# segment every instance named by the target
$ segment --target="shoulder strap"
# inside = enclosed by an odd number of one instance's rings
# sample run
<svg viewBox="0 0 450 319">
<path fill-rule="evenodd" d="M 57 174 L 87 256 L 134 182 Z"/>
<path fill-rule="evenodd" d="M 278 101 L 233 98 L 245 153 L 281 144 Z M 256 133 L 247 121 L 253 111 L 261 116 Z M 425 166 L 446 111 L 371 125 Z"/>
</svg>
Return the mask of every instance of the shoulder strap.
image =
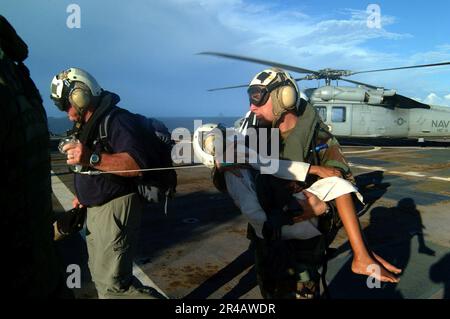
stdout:
<svg viewBox="0 0 450 319">
<path fill-rule="evenodd" d="M 116 114 L 126 110 L 124 110 L 118 107 L 112 107 L 111 111 L 102 119 L 99 125 L 99 138 L 97 142 L 100 142 L 105 150 L 105 151 L 109 152 L 113 152 L 108 141 L 108 136 L 109 124 L 111 120 L 111 118 Z"/>
<path fill-rule="evenodd" d="M 94 142 L 100 144 L 105 152 L 109 153 L 113 153 L 113 150 L 108 140 L 108 134 L 109 126 L 111 122 L 111 118 L 117 114 L 122 112 L 126 110 L 116 106 L 113 106 L 107 114 L 101 119 L 98 127 L 99 133 L 99 138 Z M 103 176 L 107 179 L 113 181 L 118 184 L 125 185 L 134 185 L 134 179 L 132 179 L 112 174 L 104 174 Z"/>
<path fill-rule="evenodd" d="M 114 103 L 111 94 L 104 93 L 100 100 L 99 105 L 88 122 L 80 126 L 79 140 L 83 143 L 91 146 L 95 139 L 96 138 L 97 128 L 104 118 L 105 115 L 109 113 L 114 106 Z"/>
</svg>

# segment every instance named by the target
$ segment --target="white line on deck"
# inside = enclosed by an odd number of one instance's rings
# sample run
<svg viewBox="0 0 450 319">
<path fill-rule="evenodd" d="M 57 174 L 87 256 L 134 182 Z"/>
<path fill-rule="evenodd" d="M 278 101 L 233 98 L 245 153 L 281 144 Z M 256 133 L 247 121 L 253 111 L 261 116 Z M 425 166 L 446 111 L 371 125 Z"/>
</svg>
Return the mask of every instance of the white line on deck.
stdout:
<svg viewBox="0 0 450 319">
<path fill-rule="evenodd" d="M 388 171 L 392 174 L 399 175 L 403 175 L 417 177 L 427 177 L 426 175 L 416 172 L 409 172 L 393 171 Z"/>
<path fill-rule="evenodd" d="M 440 177 L 432 176 L 434 177 L 430 177 L 430 179 L 433 179 L 445 181 L 450 181 L 450 178 Z"/>
<path fill-rule="evenodd" d="M 349 151 L 345 152 L 345 151 L 342 153 L 347 154 L 353 154 L 366 153 L 373 152 L 381 150 L 381 149 L 382 148 L 377 146 L 372 149 L 359 151 Z"/>
<path fill-rule="evenodd" d="M 438 180 L 450 182 L 450 177 L 444 177 L 428 176 L 421 173 L 406 171 L 408 172 L 394 171 L 390 171 L 385 169 L 381 167 L 369 166 L 356 165 L 350 162 L 349 163 L 350 167 L 355 167 L 361 169 L 369 170 L 374 171 L 383 171 L 388 174 L 399 175 L 409 176 L 414 177 L 425 177 L 425 178 Z"/>
<path fill-rule="evenodd" d="M 370 166 L 356 165 L 350 162 L 349 161 L 349 165 L 353 167 L 356 167 L 362 169 L 378 171 L 385 171 L 387 170 L 381 167 Z"/>
<path fill-rule="evenodd" d="M 446 150 L 449 148 L 445 147 L 433 147 L 419 146 L 415 147 L 411 146 L 383 146 L 383 149 L 400 149 L 423 150 Z"/>
<path fill-rule="evenodd" d="M 72 202 L 74 195 L 69 189 L 53 171 L 51 171 L 52 190 L 55 196 L 61 205 L 66 211 L 72 209 Z M 133 263 L 133 275 L 145 286 L 152 287 L 167 298 L 169 298 L 145 273 L 136 263 Z M 80 233 L 85 241 L 85 235 L 84 231 Z"/>
</svg>

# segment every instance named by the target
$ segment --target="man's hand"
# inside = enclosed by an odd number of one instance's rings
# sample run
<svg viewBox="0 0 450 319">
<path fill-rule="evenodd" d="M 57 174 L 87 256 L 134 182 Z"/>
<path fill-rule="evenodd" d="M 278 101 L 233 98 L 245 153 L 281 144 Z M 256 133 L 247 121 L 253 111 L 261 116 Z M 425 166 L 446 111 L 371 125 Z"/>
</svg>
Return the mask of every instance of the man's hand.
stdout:
<svg viewBox="0 0 450 319">
<path fill-rule="evenodd" d="M 326 212 L 328 208 L 328 206 L 325 202 L 321 200 L 315 195 L 307 191 L 303 191 L 305 199 L 299 200 L 299 204 L 303 207 L 303 213 L 299 216 L 295 216 L 293 219 L 295 223 L 300 222 L 315 217 L 319 216 Z"/>
<path fill-rule="evenodd" d="M 74 208 L 78 208 L 78 207 L 82 208 L 83 206 L 79 201 L 77 197 L 75 197 L 72 202 L 73 209 Z"/>
<path fill-rule="evenodd" d="M 84 145 L 82 143 L 78 142 L 79 143 L 72 143 L 66 144 L 63 148 L 63 153 L 64 151 L 67 155 L 67 159 L 66 163 L 69 165 L 76 165 L 89 166 L 89 160 L 92 153 L 92 151 Z"/>
<path fill-rule="evenodd" d="M 322 178 L 332 177 L 336 176 L 338 177 L 342 177 L 341 171 L 339 169 L 331 167 L 319 166 L 312 165 L 310 168 L 309 173 L 310 174 L 316 175 Z"/>
</svg>

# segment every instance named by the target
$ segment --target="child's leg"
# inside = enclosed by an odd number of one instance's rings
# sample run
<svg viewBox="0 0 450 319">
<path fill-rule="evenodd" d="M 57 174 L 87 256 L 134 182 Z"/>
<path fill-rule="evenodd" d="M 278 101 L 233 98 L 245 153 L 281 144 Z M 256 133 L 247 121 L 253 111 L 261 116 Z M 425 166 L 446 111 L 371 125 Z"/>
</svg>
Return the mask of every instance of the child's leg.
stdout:
<svg viewBox="0 0 450 319">
<path fill-rule="evenodd" d="M 377 256 L 372 257 L 366 247 L 362 234 L 359 222 L 355 212 L 353 201 L 350 194 L 345 194 L 335 199 L 338 212 L 348 236 L 354 255 L 352 266 L 352 271 L 359 274 L 369 275 L 373 273 L 367 269 L 369 265 L 375 264 L 380 266 L 379 281 L 398 282 L 398 279 L 391 273 L 387 270 L 390 270 L 398 274 L 400 270 L 390 264 L 383 259 Z"/>
</svg>

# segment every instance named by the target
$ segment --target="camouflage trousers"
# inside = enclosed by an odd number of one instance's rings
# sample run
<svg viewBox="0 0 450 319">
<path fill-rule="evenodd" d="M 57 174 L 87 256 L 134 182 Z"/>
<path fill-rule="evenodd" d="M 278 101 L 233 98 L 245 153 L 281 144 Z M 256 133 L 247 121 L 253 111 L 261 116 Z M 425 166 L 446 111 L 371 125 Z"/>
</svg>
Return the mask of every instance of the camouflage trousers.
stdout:
<svg viewBox="0 0 450 319">
<path fill-rule="evenodd" d="M 265 241 L 257 239 L 253 241 L 255 252 L 255 265 L 257 277 L 257 281 L 262 295 L 264 299 L 320 299 L 320 278 L 319 269 L 321 265 L 320 262 L 314 263 L 300 261 L 300 260 L 291 254 L 287 254 L 279 253 L 281 249 L 271 247 Z M 276 256 L 273 256 L 273 249 L 277 251 Z"/>
</svg>

